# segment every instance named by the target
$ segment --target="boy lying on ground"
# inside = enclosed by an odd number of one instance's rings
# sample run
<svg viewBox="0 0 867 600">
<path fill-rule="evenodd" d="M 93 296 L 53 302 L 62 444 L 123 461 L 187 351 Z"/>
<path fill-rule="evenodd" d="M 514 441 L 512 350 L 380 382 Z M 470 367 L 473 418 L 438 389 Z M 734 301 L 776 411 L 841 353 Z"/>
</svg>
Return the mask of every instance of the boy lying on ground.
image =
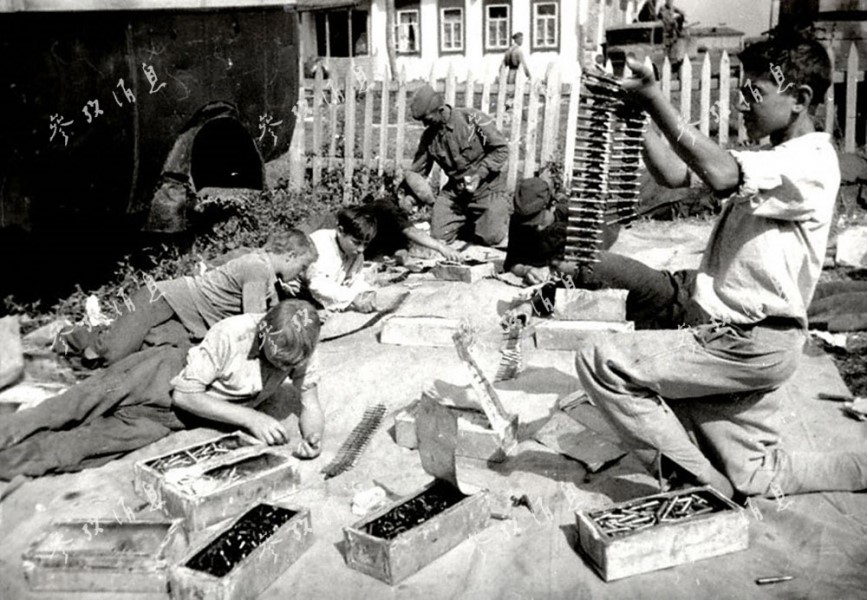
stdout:
<svg viewBox="0 0 867 600">
<path fill-rule="evenodd" d="M 669 305 L 684 295 L 687 299 L 675 319 L 693 326 L 687 329 L 617 334 L 577 350 L 576 368 L 581 384 L 628 446 L 657 453 L 727 496 L 739 494 L 769 496 L 827 490 L 862 490 L 867 488 L 867 451 L 797 452 L 783 448 L 779 428 L 780 394 L 769 394 L 794 374 L 806 339 L 807 310 L 820 273 L 840 178 L 837 157 L 828 134 L 815 132 L 812 115 L 830 85 L 830 61 L 821 43 L 794 33 L 750 45 L 739 55 L 747 78 L 739 104 L 750 139 L 771 138 L 771 149 L 727 151 L 686 123 L 664 97 L 650 69 L 630 57 L 629 66 L 634 75 L 623 84 L 652 117 L 665 139 L 652 134 L 645 137 L 645 160 L 653 176 L 670 186 L 688 185 L 690 168 L 725 200 L 695 279 L 686 293 L 673 281 Z"/>
<path fill-rule="evenodd" d="M 0 479 L 9 479 L 19 474 L 33 476 L 74 471 L 97 466 L 163 438 L 171 432 L 193 426 L 228 426 L 229 430 L 244 428 L 266 444 L 286 444 L 291 438 L 283 423 L 255 409 L 274 393 L 288 376 L 301 392 L 300 428 L 302 439 L 295 453 L 302 459 L 319 455 L 325 420 L 319 403 L 313 355 L 319 336 L 320 320 L 311 304 L 291 299 L 278 304 L 265 314 L 246 314 L 225 318 L 209 330 L 201 344 L 187 350 L 171 346 L 152 347 L 136 352 L 36 407 L 0 417 Z"/>
<path fill-rule="evenodd" d="M 156 327 L 161 327 L 162 339 L 175 345 L 203 339 L 208 329 L 224 318 L 244 313 L 262 313 L 278 302 L 278 280 L 288 282 L 294 279 L 317 258 L 316 250 L 309 237 L 297 230 L 291 230 L 271 237 L 263 250 L 255 250 L 232 260 L 197 277 L 186 276 L 149 285 L 134 292 L 130 298 L 132 305 L 124 308 L 121 315 L 109 326 L 94 330 L 77 327 L 71 332 L 60 334 L 71 346 L 82 350 L 89 347 L 109 365 L 139 350 L 147 337 Z"/>
</svg>

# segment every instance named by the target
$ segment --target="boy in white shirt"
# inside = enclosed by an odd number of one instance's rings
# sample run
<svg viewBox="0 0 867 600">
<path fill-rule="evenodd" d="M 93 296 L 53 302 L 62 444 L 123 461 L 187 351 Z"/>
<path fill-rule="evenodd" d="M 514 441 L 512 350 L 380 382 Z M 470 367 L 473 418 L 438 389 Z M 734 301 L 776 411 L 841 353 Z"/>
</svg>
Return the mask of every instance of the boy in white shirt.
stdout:
<svg viewBox="0 0 867 600">
<path fill-rule="evenodd" d="M 361 275 L 364 259 L 364 249 L 376 233 L 376 223 L 373 217 L 355 207 L 347 207 L 337 214 L 338 229 L 322 229 L 309 234 L 318 253 L 318 258 L 312 263 L 301 277 L 302 290 L 324 309 L 335 311 L 352 310 L 360 312 L 372 312 L 376 310 L 375 299 L 375 292 Z"/>
<path fill-rule="evenodd" d="M 772 149 L 728 152 L 687 124 L 663 96 L 651 70 L 630 57 L 628 64 L 634 75 L 623 84 L 652 116 L 663 137 L 652 133 L 645 137 L 645 161 L 657 180 L 672 187 L 688 185 L 690 168 L 724 199 L 722 212 L 712 233 L 686 309 L 687 329 L 620 334 L 579 350 L 575 364 L 582 385 L 627 443 L 637 450 L 654 450 L 704 484 L 712 484 L 720 493 L 768 496 L 826 490 L 861 490 L 867 488 L 867 452 L 791 452 L 783 449 L 775 419 L 780 411 L 779 395 L 766 394 L 782 385 L 795 371 L 806 337 L 806 312 L 820 273 L 840 176 L 836 154 L 828 134 L 815 132 L 811 113 L 830 85 L 830 60 L 819 42 L 800 36 L 779 37 L 749 46 L 740 56 L 747 80 L 742 90 L 741 105 L 748 134 L 756 141 L 770 135 Z"/>
</svg>

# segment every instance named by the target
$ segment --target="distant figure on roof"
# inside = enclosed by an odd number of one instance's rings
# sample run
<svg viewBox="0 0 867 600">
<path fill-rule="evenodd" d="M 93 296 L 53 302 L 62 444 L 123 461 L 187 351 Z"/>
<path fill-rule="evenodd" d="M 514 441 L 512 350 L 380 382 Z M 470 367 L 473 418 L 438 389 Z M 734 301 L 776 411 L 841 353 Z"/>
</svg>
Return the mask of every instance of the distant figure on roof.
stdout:
<svg viewBox="0 0 867 600">
<path fill-rule="evenodd" d="M 675 7 L 673 0 L 666 0 L 664 5 L 660 9 L 657 15 L 657 19 L 663 21 L 663 38 L 667 56 L 668 56 L 673 69 L 677 68 L 683 60 L 685 53 L 685 43 L 684 34 L 685 14 L 682 10 Z"/>
<path fill-rule="evenodd" d="M 513 42 L 504 55 L 502 65 L 508 68 L 507 82 L 511 84 L 515 82 L 518 69 L 522 67 L 526 76 L 530 80 L 531 75 L 521 48 L 523 40 L 523 33 L 517 32 L 512 37 Z"/>
</svg>

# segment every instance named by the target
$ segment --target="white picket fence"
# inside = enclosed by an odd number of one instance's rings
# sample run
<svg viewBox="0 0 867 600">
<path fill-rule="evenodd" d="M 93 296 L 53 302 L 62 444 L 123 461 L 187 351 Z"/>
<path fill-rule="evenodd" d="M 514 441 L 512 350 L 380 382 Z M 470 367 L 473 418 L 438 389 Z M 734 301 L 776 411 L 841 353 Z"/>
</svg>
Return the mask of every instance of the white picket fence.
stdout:
<svg viewBox="0 0 867 600">
<path fill-rule="evenodd" d="M 381 173 L 386 169 L 401 170 L 410 164 L 423 126 L 408 116 L 409 98 L 425 81 L 407 82 L 403 73 L 394 81 L 358 81 L 353 69 L 349 68 L 343 81 L 317 79 L 303 81 L 299 101 L 295 111 L 298 118 L 292 145 L 297 169 L 293 179 L 309 177 L 314 186 L 320 182 L 323 170 L 341 169 L 348 183 L 358 168 L 364 167 Z M 445 78 L 428 82 L 444 94 L 447 104 L 474 107 L 493 116 L 497 127 L 511 141 L 507 185 L 513 188 L 519 176 L 528 177 L 551 160 L 562 160 L 566 178 L 570 178 L 575 150 L 575 138 L 567 133 L 575 130 L 577 118 L 581 72 L 562 74 L 553 64 L 544 77 L 527 80 L 520 71 L 514 85 L 500 85 L 506 79 L 503 71 L 496 79 L 479 81 L 470 73 L 466 81 L 458 82 L 451 69 Z M 733 68 L 728 54 L 723 51 L 714 70 L 709 55 L 705 54 L 697 70 L 687 57 L 680 66 L 678 76 L 674 77 L 667 58 L 660 67 L 661 87 L 665 96 L 678 107 L 685 122 L 695 124 L 703 134 L 715 137 L 722 146 L 746 140 L 741 113 L 735 109 L 741 77 L 738 67 Z M 855 151 L 857 122 L 857 81 L 864 78 L 859 69 L 857 49 L 851 44 L 845 70 L 835 72 L 835 82 L 845 82 L 845 116 L 837 128 L 834 86 L 828 91 L 823 119 L 826 132 L 842 132 L 843 150 Z"/>
</svg>

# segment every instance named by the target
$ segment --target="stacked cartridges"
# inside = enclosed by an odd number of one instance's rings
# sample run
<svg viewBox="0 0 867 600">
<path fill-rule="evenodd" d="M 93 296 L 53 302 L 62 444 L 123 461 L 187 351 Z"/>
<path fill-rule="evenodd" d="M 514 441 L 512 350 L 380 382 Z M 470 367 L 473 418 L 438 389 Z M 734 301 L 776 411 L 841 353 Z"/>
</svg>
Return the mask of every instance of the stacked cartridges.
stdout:
<svg viewBox="0 0 867 600">
<path fill-rule="evenodd" d="M 597 262 L 602 243 L 604 225 L 628 220 L 635 215 L 639 192 L 639 170 L 641 149 L 647 121 L 644 114 L 624 101 L 624 92 L 617 80 L 604 73 L 595 71 L 584 73 L 575 134 L 575 156 L 571 182 L 565 252 L 566 260 L 589 265 Z"/>
</svg>

